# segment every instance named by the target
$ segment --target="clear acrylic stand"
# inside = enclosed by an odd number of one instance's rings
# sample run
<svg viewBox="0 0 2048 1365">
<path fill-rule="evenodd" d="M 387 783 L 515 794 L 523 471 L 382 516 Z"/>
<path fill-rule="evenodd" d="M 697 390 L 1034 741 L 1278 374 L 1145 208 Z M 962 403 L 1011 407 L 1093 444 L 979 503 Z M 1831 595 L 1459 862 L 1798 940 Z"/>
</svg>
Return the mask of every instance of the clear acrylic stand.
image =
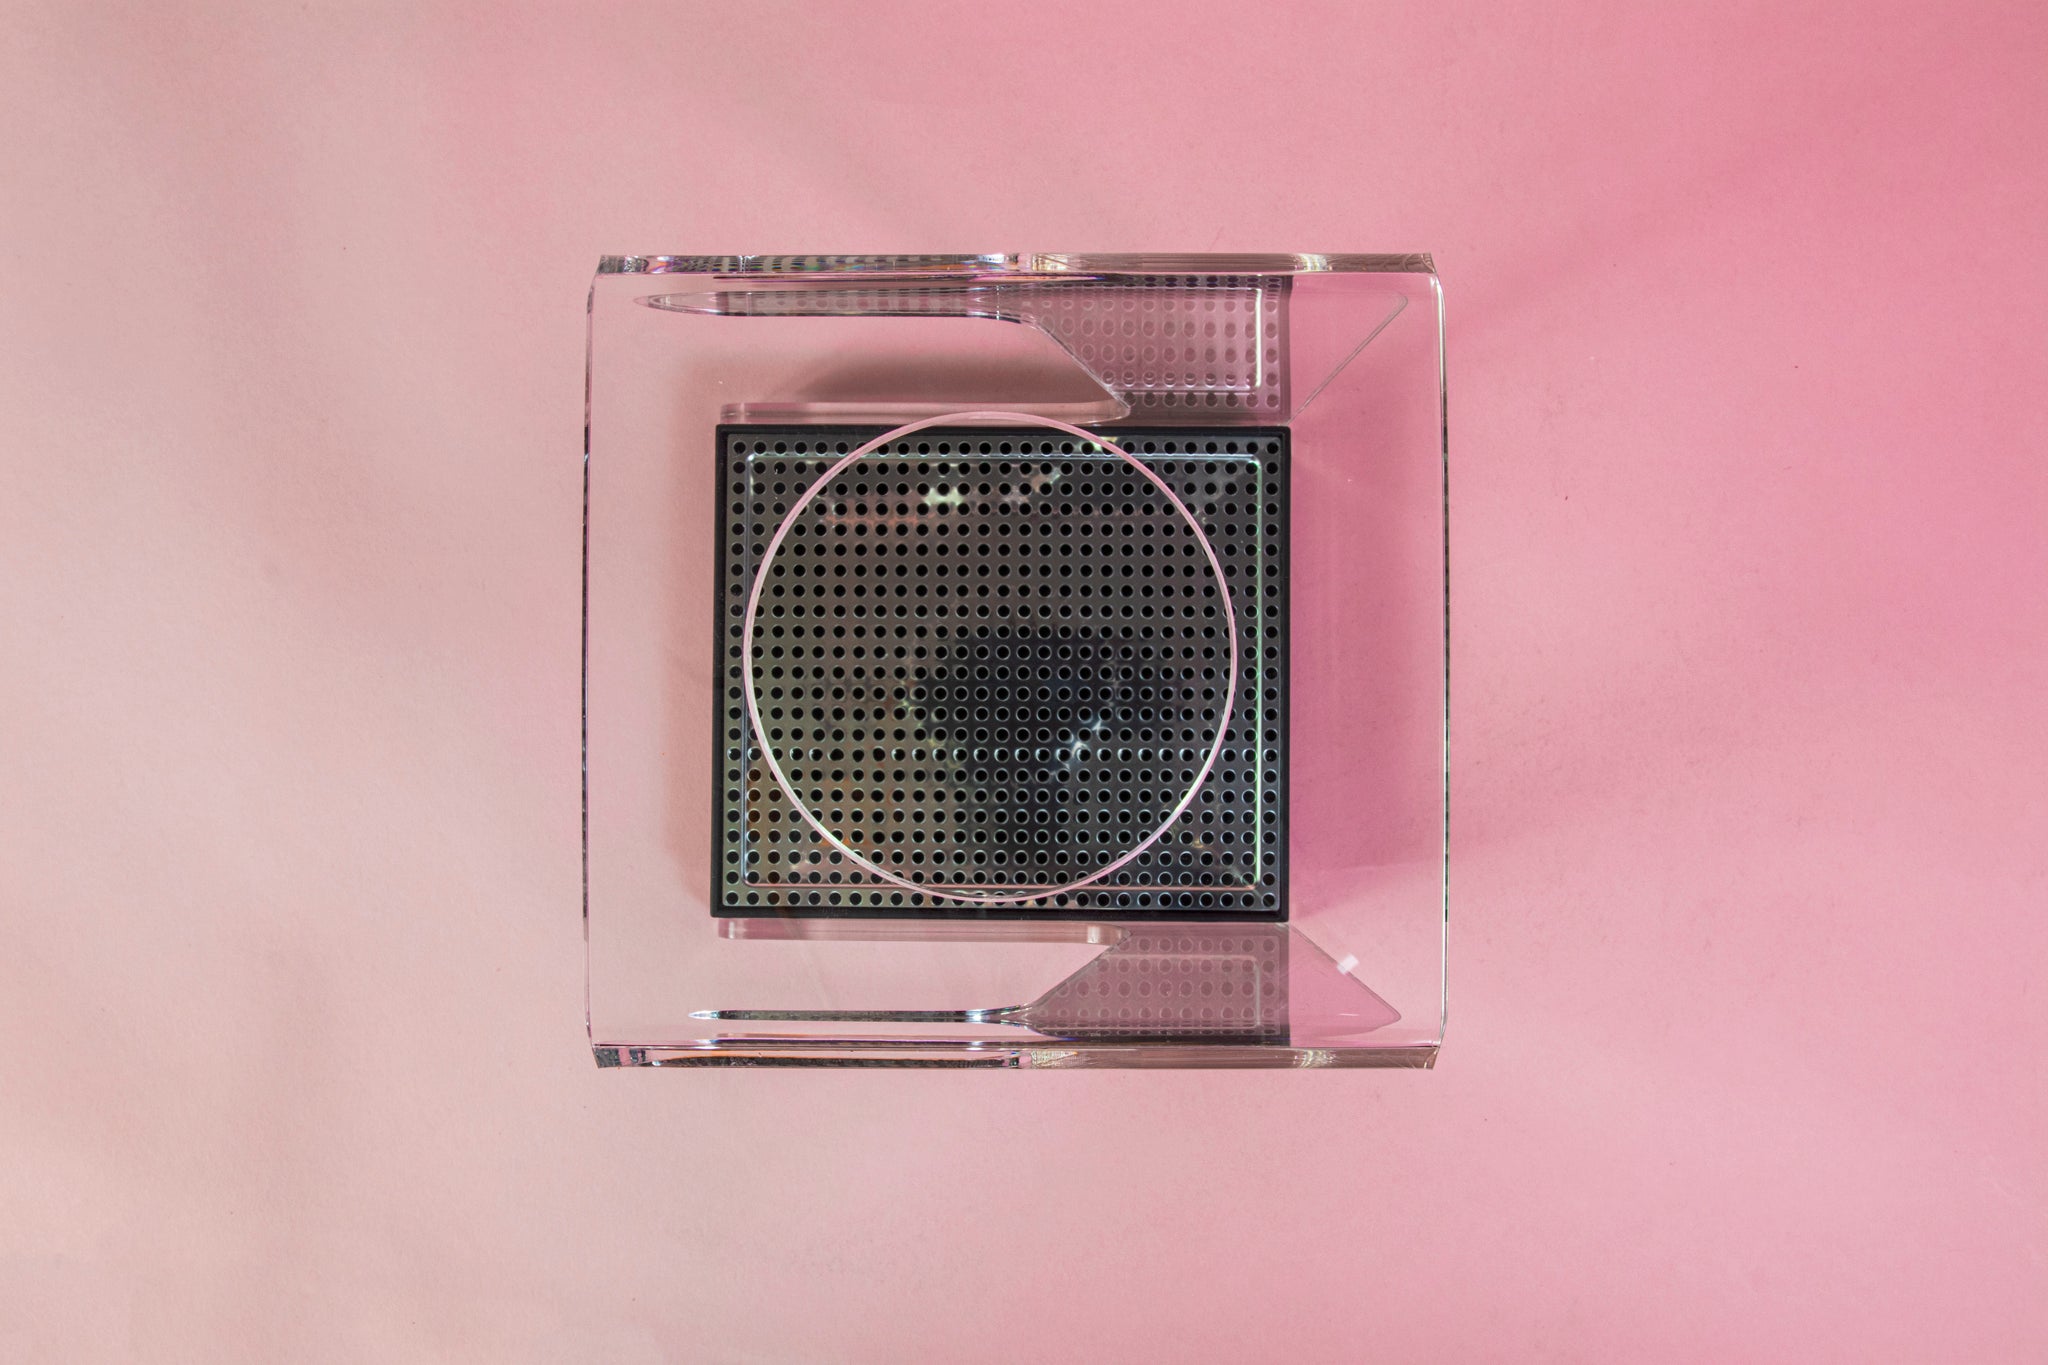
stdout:
<svg viewBox="0 0 2048 1365">
<path fill-rule="evenodd" d="M 591 1042 L 601 1065 L 1429 1066 L 1442 1036 L 1445 893 L 1446 501 L 1441 296 L 1427 256 L 1103 257 L 1021 254 L 968 257 L 620 257 L 603 261 L 591 293 L 585 525 L 585 900 Z M 926 418 L 927 424 L 826 475 L 866 442 Z M 748 598 L 759 598 L 751 653 L 740 625 Z"/>
</svg>

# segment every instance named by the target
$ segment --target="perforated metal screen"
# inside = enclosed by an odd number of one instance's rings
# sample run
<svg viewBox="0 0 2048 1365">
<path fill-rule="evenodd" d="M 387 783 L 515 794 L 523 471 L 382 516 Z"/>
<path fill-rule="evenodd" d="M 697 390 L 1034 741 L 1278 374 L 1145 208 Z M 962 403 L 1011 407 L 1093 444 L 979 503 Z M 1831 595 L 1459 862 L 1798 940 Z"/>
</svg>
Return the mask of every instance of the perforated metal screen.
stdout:
<svg viewBox="0 0 2048 1365">
<path fill-rule="evenodd" d="M 808 507 L 771 563 L 756 627 L 756 678 L 763 722 L 776 757 L 815 816 L 865 857 L 917 883 L 985 891 L 1062 885 L 1115 859 L 1154 830 L 1194 780 L 1222 719 L 1229 645 L 1215 579 L 1196 537 L 1167 499 L 1112 453 L 1043 429 L 928 428 L 854 463 Z M 1239 698 L 1217 764 L 1190 807 L 1159 842 L 1100 884 L 1021 907 L 978 906 L 900 890 L 847 860 L 803 823 L 759 760 L 744 712 L 741 643 L 746 598 L 768 541 L 795 498 L 846 452 L 880 433 L 868 428 L 722 426 L 716 666 L 720 689 L 712 910 L 721 915 L 1284 919 L 1286 907 L 1287 432 L 1283 429 L 1119 430 L 1106 434 L 1158 472 L 1198 519 L 1223 565 L 1241 633 Z"/>
</svg>

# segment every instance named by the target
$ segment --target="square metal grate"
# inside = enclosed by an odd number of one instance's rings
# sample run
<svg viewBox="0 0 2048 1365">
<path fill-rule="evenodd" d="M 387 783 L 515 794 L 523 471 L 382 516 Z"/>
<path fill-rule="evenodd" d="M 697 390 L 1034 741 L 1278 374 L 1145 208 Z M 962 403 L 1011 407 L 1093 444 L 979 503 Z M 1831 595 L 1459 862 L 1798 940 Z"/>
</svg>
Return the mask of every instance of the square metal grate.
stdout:
<svg viewBox="0 0 2048 1365">
<path fill-rule="evenodd" d="M 981 892 L 1062 885 L 1114 860 L 1158 826 L 1192 784 L 1215 737 L 1228 678 L 1227 624 L 1201 544 L 1171 503 L 1112 452 L 1040 428 L 925 428 L 852 464 L 806 509 L 770 564 L 755 633 L 757 699 L 773 751 L 814 816 L 867 858 L 914 882 Z M 1284 920 L 1286 915 L 1286 738 L 1288 435 L 1284 428 L 1120 429 L 1104 433 L 1158 473 L 1197 518 L 1223 566 L 1238 621 L 1241 669 L 1237 703 L 1218 762 L 1189 808 L 1155 845 L 1101 883 L 1024 906 L 984 907 L 900 890 L 847 860 L 802 821 L 760 761 L 743 704 L 742 618 L 764 549 L 791 504 L 842 455 L 881 433 L 873 428 L 721 426 L 715 671 L 719 684 L 712 907 L 715 915 Z"/>
</svg>

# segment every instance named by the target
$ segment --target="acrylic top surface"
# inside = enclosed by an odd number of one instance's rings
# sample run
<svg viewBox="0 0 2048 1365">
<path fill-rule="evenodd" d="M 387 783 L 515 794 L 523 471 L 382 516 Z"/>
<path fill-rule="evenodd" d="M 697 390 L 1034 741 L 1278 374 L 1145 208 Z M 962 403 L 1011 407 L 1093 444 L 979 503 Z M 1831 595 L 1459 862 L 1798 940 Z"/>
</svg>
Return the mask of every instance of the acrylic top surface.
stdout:
<svg viewBox="0 0 2048 1365">
<path fill-rule="evenodd" d="M 604 256 L 599 263 L 598 274 L 686 274 L 737 277 L 838 276 L 984 279 L 1146 274 L 1219 275 L 1223 276 L 1358 273 L 1435 274 L 1433 260 L 1427 252 L 1402 253 L 1204 253 L 1184 254 L 1002 253 L 947 255 L 724 255 L 697 254 Z"/>
</svg>

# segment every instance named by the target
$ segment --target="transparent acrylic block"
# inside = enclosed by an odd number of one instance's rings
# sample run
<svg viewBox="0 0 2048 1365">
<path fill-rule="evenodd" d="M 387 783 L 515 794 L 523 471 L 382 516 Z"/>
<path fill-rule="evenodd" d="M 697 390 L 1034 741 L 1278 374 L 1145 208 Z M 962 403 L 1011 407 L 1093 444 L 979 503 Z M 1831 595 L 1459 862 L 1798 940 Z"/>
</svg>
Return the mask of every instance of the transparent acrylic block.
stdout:
<svg viewBox="0 0 2048 1365">
<path fill-rule="evenodd" d="M 1441 298 L 1426 255 L 1120 256 L 1001 254 L 963 257 L 613 257 L 602 260 L 590 296 L 585 506 L 584 732 L 585 898 L 590 1036 L 599 1065 L 1430 1066 L 1442 1037 L 1446 871 L 1447 521 Z"/>
</svg>

